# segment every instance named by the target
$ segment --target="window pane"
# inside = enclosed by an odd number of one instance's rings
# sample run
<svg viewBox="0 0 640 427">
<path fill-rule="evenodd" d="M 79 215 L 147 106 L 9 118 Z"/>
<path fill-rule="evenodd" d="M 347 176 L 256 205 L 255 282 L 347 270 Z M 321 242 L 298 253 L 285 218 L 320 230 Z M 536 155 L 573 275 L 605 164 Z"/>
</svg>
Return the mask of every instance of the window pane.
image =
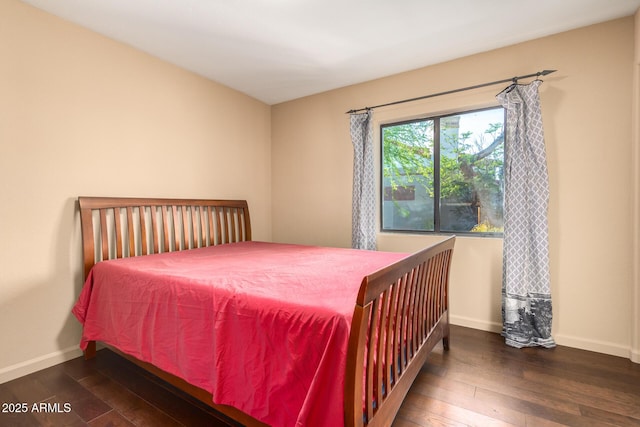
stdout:
<svg viewBox="0 0 640 427">
<path fill-rule="evenodd" d="M 504 112 L 502 108 L 492 109 L 448 116 L 440 118 L 440 231 L 503 232 L 503 182 L 504 138 L 503 134 Z"/>
<path fill-rule="evenodd" d="M 383 166 L 383 196 L 382 207 L 383 229 L 391 230 L 434 231 L 434 120 L 423 120 L 414 122 L 386 126 L 382 126 Z"/>
</svg>

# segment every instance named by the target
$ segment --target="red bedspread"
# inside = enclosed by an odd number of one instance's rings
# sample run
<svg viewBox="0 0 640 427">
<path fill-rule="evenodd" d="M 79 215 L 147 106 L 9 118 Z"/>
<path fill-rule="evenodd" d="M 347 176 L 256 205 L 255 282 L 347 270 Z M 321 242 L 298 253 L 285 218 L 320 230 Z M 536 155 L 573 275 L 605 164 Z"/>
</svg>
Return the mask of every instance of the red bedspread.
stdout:
<svg viewBox="0 0 640 427">
<path fill-rule="evenodd" d="M 363 277 L 406 256 L 405 254 L 255 242 L 243 242 L 192 250 L 101 262 L 93 267 L 73 312 L 84 326 L 81 347 L 85 348 L 89 340 L 105 342 L 139 359 L 150 363 L 212 393 L 214 402 L 233 406 L 263 422 L 275 426 L 343 426 L 344 377 L 350 325 L 357 293 Z"/>
</svg>

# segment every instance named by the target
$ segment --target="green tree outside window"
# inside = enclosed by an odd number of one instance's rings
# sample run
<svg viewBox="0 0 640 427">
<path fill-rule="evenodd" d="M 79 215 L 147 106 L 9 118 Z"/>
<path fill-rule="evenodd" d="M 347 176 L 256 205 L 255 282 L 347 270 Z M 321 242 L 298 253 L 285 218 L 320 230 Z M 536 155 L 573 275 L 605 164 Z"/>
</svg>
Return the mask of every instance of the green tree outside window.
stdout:
<svg viewBox="0 0 640 427">
<path fill-rule="evenodd" d="M 502 233 L 503 227 L 504 108 L 492 108 L 385 125 L 381 126 L 382 154 L 382 185 L 383 189 L 382 214 L 383 230 L 471 233 Z"/>
</svg>

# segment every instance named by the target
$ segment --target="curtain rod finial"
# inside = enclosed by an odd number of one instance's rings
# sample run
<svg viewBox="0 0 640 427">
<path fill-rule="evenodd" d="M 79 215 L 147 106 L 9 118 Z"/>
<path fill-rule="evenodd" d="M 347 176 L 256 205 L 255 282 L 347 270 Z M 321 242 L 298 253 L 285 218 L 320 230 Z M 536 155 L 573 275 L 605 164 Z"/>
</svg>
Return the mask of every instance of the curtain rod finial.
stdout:
<svg viewBox="0 0 640 427">
<path fill-rule="evenodd" d="M 552 73 L 558 71 L 556 70 L 542 70 L 544 71 L 540 72 L 541 73 L 539 74 L 544 76 Z"/>
<path fill-rule="evenodd" d="M 363 111 L 371 112 L 374 107 L 363 107 L 365 108 L 356 109 L 352 109 L 346 112 L 345 114 L 354 114 Z"/>
</svg>

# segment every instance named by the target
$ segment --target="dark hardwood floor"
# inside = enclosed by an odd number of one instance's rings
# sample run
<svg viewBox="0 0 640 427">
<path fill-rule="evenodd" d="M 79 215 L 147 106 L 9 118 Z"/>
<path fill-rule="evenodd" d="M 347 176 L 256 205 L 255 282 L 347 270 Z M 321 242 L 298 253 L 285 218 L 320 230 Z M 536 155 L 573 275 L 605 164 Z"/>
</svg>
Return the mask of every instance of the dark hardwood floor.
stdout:
<svg viewBox="0 0 640 427">
<path fill-rule="evenodd" d="M 515 349 L 505 346 L 501 337 L 496 334 L 453 326 L 450 351 L 444 353 L 441 346 L 436 347 L 410 391 L 392 427 L 439 426 L 640 426 L 640 366 L 625 359 L 560 346 L 554 349 Z M 153 377 L 108 350 L 101 350 L 95 359 L 88 361 L 79 358 L 0 385 L 0 426 L 222 426 L 235 425 L 211 412 L 203 405 Z"/>
</svg>

